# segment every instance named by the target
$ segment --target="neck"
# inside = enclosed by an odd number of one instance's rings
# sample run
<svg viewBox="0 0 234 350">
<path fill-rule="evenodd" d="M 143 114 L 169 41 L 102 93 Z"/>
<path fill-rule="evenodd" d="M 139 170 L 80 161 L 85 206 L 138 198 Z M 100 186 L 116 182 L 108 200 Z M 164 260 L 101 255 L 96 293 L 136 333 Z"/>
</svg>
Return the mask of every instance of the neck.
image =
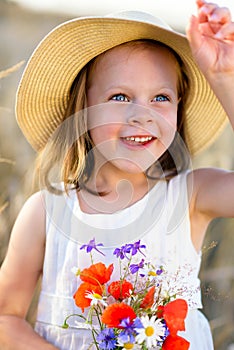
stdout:
<svg viewBox="0 0 234 350">
<path fill-rule="evenodd" d="M 130 173 L 124 172 L 109 163 L 106 163 L 99 171 L 95 170 L 91 178 L 86 185 L 87 189 L 97 193 L 93 194 L 85 190 L 80 191 L 78 195 L 81 208 L 84 212 L 93 213 L 112 213 L 130 206 L 139 200 L 153 187 L 156 181 L 148 180 L 144 173 Z"/>
</svg>

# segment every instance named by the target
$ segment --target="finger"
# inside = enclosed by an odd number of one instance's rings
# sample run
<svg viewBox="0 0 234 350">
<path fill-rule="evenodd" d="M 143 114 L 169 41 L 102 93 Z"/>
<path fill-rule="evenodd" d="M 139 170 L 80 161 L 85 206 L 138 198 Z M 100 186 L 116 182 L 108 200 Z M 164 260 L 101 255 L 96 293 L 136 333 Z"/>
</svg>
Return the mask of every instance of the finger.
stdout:
<svg viewBox="0 0 234 350">
<path fill-rule="evenodd" d="M 204 0 L 197 0 L 196 3 L 197 7 L 199 8 L 205 4 L 207 2 Z"/>
<path fill-rule="evenodd" d="M 224 7 L 220 8 L 218 8 L 214 9 L 212 13 L 208 16 L 209 21 L 212 22 L 223 24 L 227 23 L 231 21 L 231 14 L 228 8 Z"/>
<path fill-rule="evenodd" d="M 202 23 L 208 21 L 208 18 L 212 13 L 216 8 L 217 10 L 217 5 L 213 3 L 205 3 L 199 7 L 198 8 L 198 18 L 200 23 Z"/>
<path fill-rule="evenodd" d="M 196 52 L 199 47 L 201 46 L 202 38 L 201 34 L 199 30 L 199 23 L 197 17 L 193 16 L 191 16 L 186 32 L 189 42 L 190 42 L 190 46 L 193 52 Z"/>
<path fill-rule="evenodd" d="M 218 32 L 216 33 L 214 37 L 217 39 L 222 40 L 230 40 L 234 41 L 234 22 L 230 22 L 222 26 Z"/>
<path fill-rule="evenodd" d="M 231 15 L 229 9 L 225 7 L 219 7 L 215 4 L 211 3 L 207 4 L 207 3 L 201 7 L 198 12 L 198 19 L 200 24 L 207 24 L 207 25 L 203 31 L 205 35 L 205 32 L 208 36 L 209 35 L 209 31 L 211 35 L 215 34 L 220 31 L 221 26 L 227 23 L 231 22 Z"/>
</svg>

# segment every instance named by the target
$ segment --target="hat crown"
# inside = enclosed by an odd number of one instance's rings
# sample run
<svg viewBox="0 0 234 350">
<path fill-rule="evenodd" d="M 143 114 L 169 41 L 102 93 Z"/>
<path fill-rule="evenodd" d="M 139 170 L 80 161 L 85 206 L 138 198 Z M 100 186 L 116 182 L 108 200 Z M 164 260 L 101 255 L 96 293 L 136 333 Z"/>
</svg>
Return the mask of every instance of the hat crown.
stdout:
<svg viewBox="0 0 234 350">
<path fill-rule="evenodd" d="M 106 16 L 105 17 L 111 18 L 115 18 L 133 21 L 137 21 L 146 23 L 158 26 L 168 30 L 172 31 L 172 28 L 165 22 L 160 18 L 153 16 L 153 15 L 146 12 L 139 11 L 133 10 L 125 10 L 127 11 L 122 11 L 114 13 L 109 14 Z"/>
</svg>

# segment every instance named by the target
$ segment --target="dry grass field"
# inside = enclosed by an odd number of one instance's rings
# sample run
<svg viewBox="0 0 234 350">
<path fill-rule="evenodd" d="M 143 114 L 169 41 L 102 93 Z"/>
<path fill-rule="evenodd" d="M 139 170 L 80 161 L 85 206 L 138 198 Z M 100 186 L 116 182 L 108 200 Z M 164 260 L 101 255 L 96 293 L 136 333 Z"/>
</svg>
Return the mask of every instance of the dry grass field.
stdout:
<svg viewBox="0 0 234 350">
<path fill-rule="evenodd" d="M 4 258 L 12 227 L 16 217 L 23 203 L 33 190 L 31 186 L 33 163 L 35 158 L 35 154 L 22 135 L 15 120 L 14 107 L 16 90 L 23 69 L 22 67 L 0 79 L 0 265 Z M 234 242 L 234 219 L 216 219 L 209 227 L 203 249 L 203 258 L 201 274 L 204 308 L 204 312 L 210 321 L 214 338 L 216 350 L 233 350 L 234 346 L 234 258 L 233 250 Z M 67 19 L 67 17 L 35 13 L 18 8 L 14 5 L 0 0 L 0 71 L 5 70 L 23 60 L 27 60 L 38 41 L 52 28 L 57 24 Z M 228 126 L 214 145 L 193 160 L 193 167 L 206 166 L 214 166 L 234 169 L 234 150 L 233 131 Z M 28 316 L 29 320 L 32 324 L 35 316 L 36 296 Z"/>
</svg>

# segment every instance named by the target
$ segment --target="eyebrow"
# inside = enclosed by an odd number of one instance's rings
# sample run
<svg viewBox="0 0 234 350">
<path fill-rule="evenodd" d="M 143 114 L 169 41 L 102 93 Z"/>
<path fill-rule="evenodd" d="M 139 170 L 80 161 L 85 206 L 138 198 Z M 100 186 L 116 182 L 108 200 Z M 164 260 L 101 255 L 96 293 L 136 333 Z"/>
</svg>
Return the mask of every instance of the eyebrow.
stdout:
<svg viewBox="0 0 234 350">
<path fill-rule="evenodd" d="M 130 85 L 120 84 L 122 85 L 114 84 L 114 85 L 112 84 L 104 90 L 104 93 L 107 93 L 112 90 L 116 90 L 116 92 L 121 92 L 123 89 L 123 93 L 126 90 L 130 90 L 131 92 L 132 88 L 128 86 Z M 160 85 L 162 86 L 157 86 L 150 88 L 153 91 L 158 91 L 160 93 L 161 90 L 166 90 L 172 94 L 176 97 L 178 93 L 178 90 L 176 85 L 175 90 L 169 86 L 165 85 Z"/>
</svg>

